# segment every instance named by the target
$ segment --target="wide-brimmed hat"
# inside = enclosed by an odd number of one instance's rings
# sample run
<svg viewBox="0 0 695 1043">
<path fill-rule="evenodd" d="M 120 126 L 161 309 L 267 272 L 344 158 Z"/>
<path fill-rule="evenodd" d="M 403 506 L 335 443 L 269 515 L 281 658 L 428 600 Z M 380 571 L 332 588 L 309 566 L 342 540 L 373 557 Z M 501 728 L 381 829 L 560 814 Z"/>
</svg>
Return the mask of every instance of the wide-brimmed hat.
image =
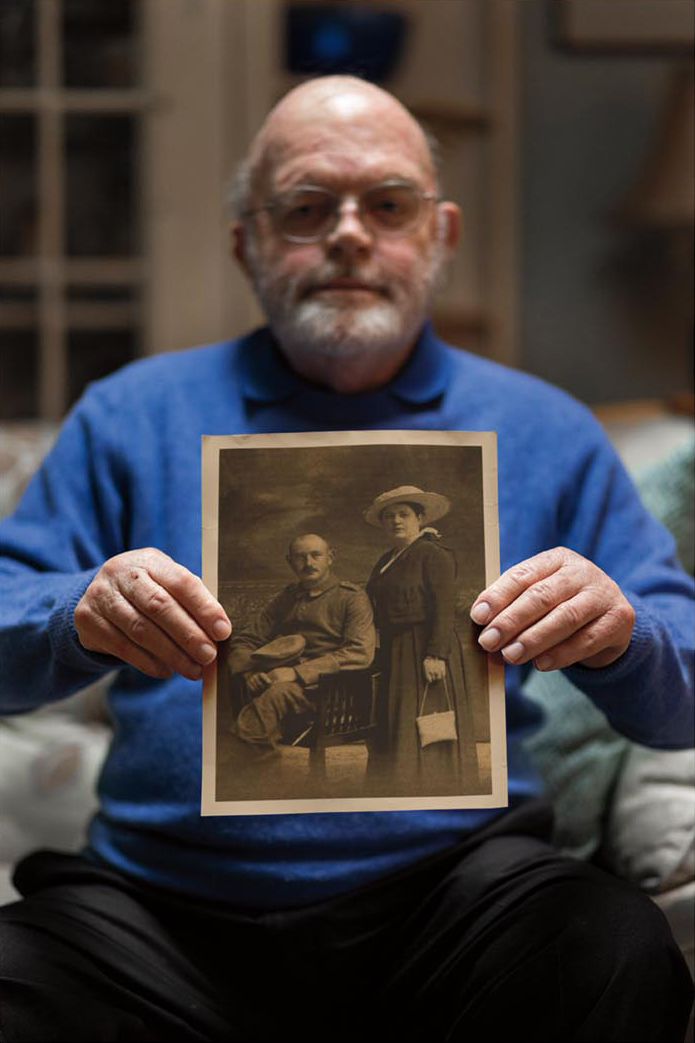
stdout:
<svg viewBox="0 0 695 1043">
<path fill-rule="evenodd" d="M 379 495 L 363 513 L 365 521 L 371 525 L 379 527 L 381 523 L 380 518 L 381 512 L 390 505 L 397 503 L 414 503 L 422 507 L 424 513 L 421 523 L 427 524 L 440 518 L 447 514 L 451 506 L 450 501 L 444 496 L 433 492 L 429 492 L 413 486 L 401 486 Z"/>
<path fill-rule="evenodd" d="M 285 635 L 277 638 L 260 647 L 251 653 L 251 658 L 256 661 L 261 660 L 268 663 L 287 664 L 298 658 L 304 650 L 306 642 L 302 635 Z"/>
</svg>

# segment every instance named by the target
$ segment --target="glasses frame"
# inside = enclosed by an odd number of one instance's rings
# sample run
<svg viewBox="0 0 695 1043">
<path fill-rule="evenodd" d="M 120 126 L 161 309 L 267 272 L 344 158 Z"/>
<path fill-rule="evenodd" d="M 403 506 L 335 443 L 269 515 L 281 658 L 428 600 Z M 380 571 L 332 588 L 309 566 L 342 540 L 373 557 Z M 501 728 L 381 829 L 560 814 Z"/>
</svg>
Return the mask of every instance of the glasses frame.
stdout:
<svg viewBox="0 0 695 1043">
<path fill-rule="evenodd" d="M 304 191 L 317 191 L 333 198 L 336 204 L 330 221 L 325 230 L 319 234 L 310 236 L 299 236 L 280 231 L 273 222 L 274 231 L 280 238 L 293 243 L 313 243 L 322 241 L 331 235 L 341 220 L 343 203 L 348 200 L 353 200 L 357 203 L 356 210 L 362 224 L 374 235 L 390 238 L 400 238 L 412 233 L 420 227 L 425 213 L 425 208 L 421 206 L 414 222 L 401 229 L 393 230 L 374 228 L 368 217 L 364 213 L 363 204 L 364 198 L 372 191 L 383 188 L 409 188 L 424 202 L 441 202 L 441 197 L 434 193 L 427 192 L 407 180 L 389 179 L 370 186 L 361 193 L 336 193 L 329 189 L 319 185 L 309 184 L 298 184 L 287 192 L 256 208 L 244 211 L 241 216 L 244 220 L 263 212 L 269 212 L 272 220 L 273 214 L 287 198 L 296 193 Z"/>
</svg>

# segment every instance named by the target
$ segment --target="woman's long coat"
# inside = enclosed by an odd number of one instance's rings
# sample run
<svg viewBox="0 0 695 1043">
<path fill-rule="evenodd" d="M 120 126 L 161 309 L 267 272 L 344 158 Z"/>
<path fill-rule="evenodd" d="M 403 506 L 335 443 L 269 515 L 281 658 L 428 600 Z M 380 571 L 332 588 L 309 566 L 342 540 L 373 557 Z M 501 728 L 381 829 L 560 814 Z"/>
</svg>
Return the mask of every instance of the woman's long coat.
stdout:
<svg viewBox="0 0 695 1043">
<path fill-rule="evenodd" d="M 471 711 L 464 681 L 462 647 L 454 625 L 456 565 L 454 552 L 440 544 L 436 538 L 423 533 L 382 574 L 381 569 L 391 556 L 390 551 L 377 561 L 367 585 L 380 637 L 380 684 L 377 735 L 370 748 L 368 783 L 375 795 L 435 795 L 479 792 L 478 766 Z M 458 741 L 439 742 L 421 748 L 415 719 L 420 712 L 425 685 L 422 663 L 427 655 L 445 660 L 449 699 L 456 714 Z M 444 683 L 440 681 L 429 685 L 423 713 L 448 709 Z"/>
</svg>

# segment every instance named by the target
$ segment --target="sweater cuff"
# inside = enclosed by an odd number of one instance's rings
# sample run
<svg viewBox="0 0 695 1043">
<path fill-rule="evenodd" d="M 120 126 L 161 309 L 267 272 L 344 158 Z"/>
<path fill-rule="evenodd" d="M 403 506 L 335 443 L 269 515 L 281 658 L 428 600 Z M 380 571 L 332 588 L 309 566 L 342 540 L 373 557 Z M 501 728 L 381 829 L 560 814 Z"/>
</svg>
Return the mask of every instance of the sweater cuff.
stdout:
<svg viewBox="0 0 695 1043">
<path fill-rule="evenodd" d="M 61 605 L 51 613 L 48 623 L 48 636 L 54 656 L 61 663 L 74 669 L 100 676 L 114 669 L 123 667 L 123 661 L 113 656 L 88 651 L 81 645 L 74 624 L 74 614 L 76 606 L 99 570 L 98 567 L 76 575 L 73 590 Z"/>
<path fill-rule="evenodd" d="M 625 594 L 635 611 L 635 621 L 629 646 L 617 660 L 605 667 L 591 668 L 577 664 L 564 670 L 565 676 L 577 687 L 593 696 L 628 678 L 648 659 L 654 648 L 655 634 L 647 611 L 638 597 Z"/>
</svg>

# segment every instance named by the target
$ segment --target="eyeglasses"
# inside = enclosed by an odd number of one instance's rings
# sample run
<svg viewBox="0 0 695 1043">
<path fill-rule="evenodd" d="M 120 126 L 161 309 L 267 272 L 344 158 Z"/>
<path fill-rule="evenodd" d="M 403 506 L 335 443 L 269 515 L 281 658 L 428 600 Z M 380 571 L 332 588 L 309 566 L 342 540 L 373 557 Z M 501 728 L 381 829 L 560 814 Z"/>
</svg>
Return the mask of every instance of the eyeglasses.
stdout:
<svg viewBox="0 0 695 1043">
<path fill-rule="evenodd" d="M 351 200 L 362 223 L 373 234 L 395 238 L 409 234 L 418 227 L 429 203 L 437 199 L 435 195 L 424 191 L 408 183 L 393 180 L 381 183 L 368 189 L 359 195 L 348 194 L 340 196 L 327 189 L 310 185 L 300 185 L 262 206 L 244 213 L 246 218 L 262 211 L 269 212 L 274 231 L 285 240 L 298 243 L 316 242 L 330 235 L 339 223 L 345 201 Z"/>
</svg>

